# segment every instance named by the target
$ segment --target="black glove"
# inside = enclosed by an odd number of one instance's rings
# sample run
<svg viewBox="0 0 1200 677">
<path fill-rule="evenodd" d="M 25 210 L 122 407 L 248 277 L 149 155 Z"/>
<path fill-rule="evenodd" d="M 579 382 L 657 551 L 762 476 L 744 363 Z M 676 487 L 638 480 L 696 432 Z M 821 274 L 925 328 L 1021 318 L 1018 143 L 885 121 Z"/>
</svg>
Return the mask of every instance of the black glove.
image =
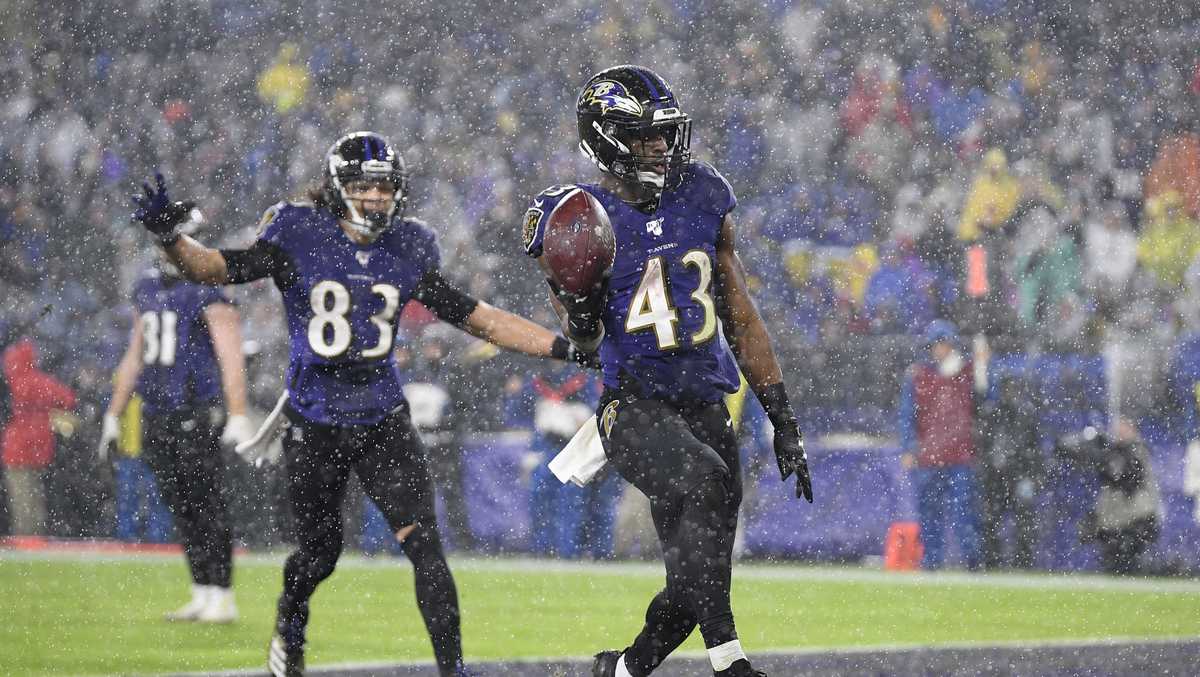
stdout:
<svg viewBox="0 0 1200 677">
<path fill-rule="evenodd" d="M 812 484 L 801 432 L 787 397 L 783 383 L 767 385 L 759 394 L 760 401 L 763 406 L 775 429 L 774 436 L 774 449 L 782 480 L 786 481 L 793 472 L 796 477 L 796 496 L 805 498 L 808 502 L 813 503 Z"/>
<path fill-rule="evenodd" d="M 555 281 L 547 276 L 546 281 L 557 298 L 567 311 L 567 320 L 565 330 L 568 337 L 574 342 L 586 345 L 598 341 L 603 329 L 601 318 L 604 309 L 608 290 L 609 278 L 606 274 L 603 279 L 593 287 L 591 291 L 582 295 L 572 293 L 561 289 Z"/>
<path fill-rule="evenodd" d="M 775 426 L 774 443 L 774 449 L 782 480 L 786 481 L 790 475 L 794 472 L 796 476 L 796 496 L 805 498 L 809 503 L 813 502 L 812 486 L 802 434 L 795 419 Z"/>
<path fill-rule="evenodd" d="M 551 358 L 574 363 L 588 369 L 598 370 L 602 368 L 597 352 L 585 352 L 563 337 L 556 336 L 552 345 L 551 352 Z"/>
<path fill-rule="evenodd" d="M 157 190 L 151 188 L 148 183 L 143 183 L 144 196 L 134 194 L 131 199 L 137 208 L 131 219 L 141 222 L 146 229 L 158 237 L 160 242 L 164 245 L 172 244 L 178 237 L 176 230 L 178 226 L 187 220 L 189 214 L 194 207 L 194 203 L 186 201 L 170 201 L 164 177 L 160 172 L 155 174 Z"/>
</svg>

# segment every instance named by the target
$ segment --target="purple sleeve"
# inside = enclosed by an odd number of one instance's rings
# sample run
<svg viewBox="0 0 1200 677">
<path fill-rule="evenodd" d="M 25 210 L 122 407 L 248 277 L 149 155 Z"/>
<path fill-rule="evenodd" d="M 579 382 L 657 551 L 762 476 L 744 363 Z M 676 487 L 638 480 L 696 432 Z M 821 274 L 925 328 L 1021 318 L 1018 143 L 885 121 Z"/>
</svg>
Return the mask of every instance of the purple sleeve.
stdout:
<svg viewBox="0 0 1200 677">
<path fill-rule="evenodd" d="M 260 219 L 256 240 L 265 241 L 278 246 L 283 244 L 285 228 L 291 219 L 279 217 L 288 207 L 288 203 L 281 202 L 273 205 L 265 211 Z"/>
<path fill-rule="evenodd" d="M 532 201 L 522 218 L 522 241 L 526 254 L 537 259 L 542 255 L 542 247 L 545 227 L 548 216 L 563 198 L 577 187 L 573 184 L 560 184 L 545 189 Z"/>
<path fill-rule="evenodd" d="M 199 305 L 202 310 L 213 304 L 226 304 L 236 306 L 237 304 L 230 294 L 224 288 L 207 286 L 199 286 Z"/>
<path fill-rule="evenodd" d="M 702 179 L 705 185 L 705 201 L 707 210 L 719 216 L 723 216 L 734 210 L 738 206 L 738 201 L 730 183 L 726 180 L 724 176 L 711 165 L 702 162 L 695 165 L 697 173 Z"/>
</svg>

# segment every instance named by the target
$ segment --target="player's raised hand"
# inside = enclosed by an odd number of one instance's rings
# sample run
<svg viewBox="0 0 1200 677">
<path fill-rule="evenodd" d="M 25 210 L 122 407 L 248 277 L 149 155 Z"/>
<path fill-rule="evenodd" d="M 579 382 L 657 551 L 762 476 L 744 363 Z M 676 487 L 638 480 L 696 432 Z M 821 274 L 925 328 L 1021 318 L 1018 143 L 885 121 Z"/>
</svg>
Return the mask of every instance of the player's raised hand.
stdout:
<svg viewBox="0 0 1200 677">
<path fill-rule="evenodd" d="M 774 449 L 782 480 L 786 482 L 790 475 L 795 473 L 796 479 L 796 496 L 805 498 L 808 502 L 813 503 L 812 484 L 802 434 L 795 420 L 791 420 L 775 427 L 774 438 Z"/>
<path fill-rule="evenodd" d="M 170 201 L 164 175 L 160 172 L 155 175 L 156 188 L 152 188 L 148 183 L 143 183 L 144 195 L 134 194 L 131 198 L 136 208 L 131 218 L 140 222 L 146 229 L 160 238 L 167 238 L 173 235 L 177 227 L 187 220 L 189 214 L 195 205 L 188 201 Z"/>
</svg>

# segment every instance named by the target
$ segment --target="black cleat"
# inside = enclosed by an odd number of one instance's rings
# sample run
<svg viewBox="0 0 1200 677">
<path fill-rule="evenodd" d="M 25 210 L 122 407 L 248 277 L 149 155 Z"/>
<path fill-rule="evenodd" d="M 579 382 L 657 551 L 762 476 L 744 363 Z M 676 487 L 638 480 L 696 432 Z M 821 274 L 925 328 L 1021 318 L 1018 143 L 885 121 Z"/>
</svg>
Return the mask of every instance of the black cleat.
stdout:
<svg viewBox="0 0 1200 677">
<path fill-rule="evenodd" d="M 719 677 L 768 677 L 766 673 L 762 671 L 756 670 L 752 667 L 748 660 L 744 659 L 739 659 L 729 666 L 730 667 L 715 674 Z"/>
<path fill-rule="evenodd" d="M 273 677 L 304 677 L 304 654 L 303 647 L 288 649 L 281 636 L 277 634 L 272 638 L 269 649 L 268 662 L 268 672 Z"/>
<path fill-rule="evenodd" d="M 595 655 L 592 667 L 592 677 L 614 677 L 616 668 L 622 654 L 620 651 L 604 651 Z"/>
</svg>

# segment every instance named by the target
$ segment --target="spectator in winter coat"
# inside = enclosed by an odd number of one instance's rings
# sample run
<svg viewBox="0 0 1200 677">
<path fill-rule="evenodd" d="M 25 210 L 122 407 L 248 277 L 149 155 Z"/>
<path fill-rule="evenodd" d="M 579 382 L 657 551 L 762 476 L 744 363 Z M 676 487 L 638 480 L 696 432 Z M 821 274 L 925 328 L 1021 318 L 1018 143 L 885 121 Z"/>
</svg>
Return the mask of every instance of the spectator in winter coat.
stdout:
<svg viewBox="0 0 1200 677">
<path fill-rule="evenodd" d="M 1139 261 L 1154 275 L 1163 290 L 1177 290 L 1183 284 L 1185 272 L 1200 250 L 1200 224 L 1185 213 L 1180 195 L 1175 192 L 1168 191 L 1148 200 L 1145 208 L 1144 225 L 1139 236 L 1137 252 Z"/>
<path fill-rule="evenodd" d="M 999 149 L 990 149 L 983 157 L 980 167 L 967 196 L 958 228 L 958 236 L 961 240 L 973 241 L 979 238 L 982 229 L 998 227 L 1007 221 L 1016 209 L 1020 195 L 1020 183 L 1010 172 L 1005 152 Z"/>
<path fill-rule="evenodd" d="M 912 470 L 917 499 L 920 535 L 924 548 L 923 568 L 941 569 L 945 559 L 945 531 L 950 528 L 957 537 L 965 565 L 971 569 L 978 568 L 980 561 L 975 470 L 975 400 L 973 367 L 960 351 L 956 326 L 946 320 L 935 320 L 926 330 L 925 342 L 932 360 L 915 364 L 909 370 L 901 391 L 900 418 L 901 441 L 906 453 L 906 463 Z"/>
<path fill-rule="evenodd" d="M 54 456 L 54 439 L 50 423 L 50 410 L 75 408 L 75 393 L 67 386 L 36 367 L 36 350 L 32 341 L 25 339 L 3 351 L 4 376 L 10 393 L 12 414 L 3 432 L 2 456 L 5 467 L 5 481 L 11 506 L 11 529 L 14 534 L 42 534 L 45 528 L 46 500 L 43 475 Z"/>
</svg>

